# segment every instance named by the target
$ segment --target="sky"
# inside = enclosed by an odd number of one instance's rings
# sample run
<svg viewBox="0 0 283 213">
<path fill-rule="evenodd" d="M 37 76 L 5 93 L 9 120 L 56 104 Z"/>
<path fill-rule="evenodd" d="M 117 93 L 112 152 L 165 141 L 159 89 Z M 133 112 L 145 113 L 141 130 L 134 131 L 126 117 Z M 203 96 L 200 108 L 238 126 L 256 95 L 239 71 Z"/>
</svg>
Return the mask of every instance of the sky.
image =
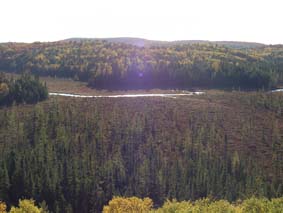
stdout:
<svg viewBox="0 0 283 213">
<path fill-rule="evenodd" d="M 0 42 L 20 42 L 53 41 L 76 37 L 93 38 L 118 37 L 136 37 L 157 40 L 164 40 L 168 41 L 183 40 L 240 41 L 258 42 L 268 44 L 283 44 L 283 11 L 283 0 L 162 0 L 0 0 Z"/>
</svg>

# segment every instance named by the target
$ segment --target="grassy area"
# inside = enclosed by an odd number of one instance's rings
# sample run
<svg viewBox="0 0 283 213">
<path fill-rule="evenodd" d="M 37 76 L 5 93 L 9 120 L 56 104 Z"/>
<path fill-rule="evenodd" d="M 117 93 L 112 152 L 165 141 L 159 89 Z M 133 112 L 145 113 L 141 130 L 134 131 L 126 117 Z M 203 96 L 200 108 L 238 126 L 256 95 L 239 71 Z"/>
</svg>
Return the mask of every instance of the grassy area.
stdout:
<svg viewBox="0 0 283 213">
<path fill-rule="evenodd" d="M 99 90 L 88 87 L 87 82 L 75 81 L 72 79 L 64 78 L 44 77 L 40 77 L 40 80 L 47 85 L 49 92 L 67 93 L 85 95 L 112 95 L 127 94 L 148 93 L 184 93 L 187 91 L 177 90 L 164 90 L 160 89 L 140 90 L 117 90 L 113 91 L 109 90 Z M 20 74 L 8 73 L 6 74 L 14 78 L 18 78 Z"/>
<path fill-rule="evenodd" d="M 78 81 L 75 81 L 72 79 L 56 78 L 48 77 L 40 77 L 41 82 L 46 82 L 49 92 L 55 92 L 68 93 L 84 95 L 111 95 L 127 94 L 148 93 L 184 93 L 187 91 L 177 90 L 166 90 L 161 89 L 139 90 L 117 90 L 113 91 L 109 90 L 99 90 L 88 87 L 87 83 Z"/>
</svg>

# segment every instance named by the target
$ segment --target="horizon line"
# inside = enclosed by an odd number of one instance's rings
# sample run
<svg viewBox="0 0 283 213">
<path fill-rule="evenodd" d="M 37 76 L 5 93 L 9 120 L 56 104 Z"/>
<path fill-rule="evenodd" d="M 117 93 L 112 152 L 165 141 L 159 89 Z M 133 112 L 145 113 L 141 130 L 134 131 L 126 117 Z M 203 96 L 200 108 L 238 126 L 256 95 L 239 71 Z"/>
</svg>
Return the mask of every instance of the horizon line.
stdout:
<svg viewBox="0 0 283 213">
<path fill-rule="evenodd" d="M 283 43 L 269 43 L 254 41 L 233 40 L 217 40 L 197 39 L 184 39 L 168 40 L 164 40 L 152 39 L 140 37 L 121 36 L 113 37 L 79 37 L 73 36 L 75 37 L 70 37 L 62 39 L 50 40 L 44 40 L 24 41 L 0 41 L 1 44 L 6 43 L 20 43 L 31 44 L 39 42 L 40 43 L 50 43 L 57 42 L 66 41 L 74 39 L 97 40 L 119 39 L 137 39 L 149 41 L 158 42 L 165 42 L 170 43 L 186 41 L 205 42 L 212 42 L 210 43 L 219 42 L 230 42 L 247 43 L 251 43 L 265 45 L 267 46 L 272 45 L 283 45 Z"/>
</svg>

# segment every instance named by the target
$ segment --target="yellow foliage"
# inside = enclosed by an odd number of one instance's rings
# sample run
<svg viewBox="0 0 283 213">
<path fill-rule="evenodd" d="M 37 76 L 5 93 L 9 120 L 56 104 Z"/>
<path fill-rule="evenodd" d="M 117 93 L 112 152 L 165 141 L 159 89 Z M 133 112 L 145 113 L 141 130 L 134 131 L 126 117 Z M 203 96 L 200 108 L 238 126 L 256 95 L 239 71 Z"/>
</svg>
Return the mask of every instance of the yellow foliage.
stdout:
<svg viewBox="0 0 283 213">
<path fill-rule="evenodd" d="M 36 61 L 46 61 L 46 56 L 44 54 L 40 53 L 41 54 L 38 54 L 35 58 Z"/>
<path fill-rule="evenodd" d="M 12 207 L 10 211 L 10 213 L 41 213 L 42 211 L 42 209 L 37 207 L 34 200 L 30 199 L 31 200 L 19 200 L 19 207 Z"/>
<path fill-rule="evenodd" d="M 225 200 L 214 201 L 208 198 L 201 199 L 194 201 L 185 201 L 179 202 L 174 199 L 172 201 L 168 200 L 164 203 L 162 207 L 155 209 L 152 208 L 153 204 L 151 199 L 147 198 L 143 199 L 140 199 L 136 197 L 127 198 L 121 197 L 115 197 L 110 201 L 108 206 L 104 206 L 103 213 L 142 213 L 146 212 L 157 213 L 203 213 L 201 212 L 210 213 L 277 213 L 281 213 L 283 208 L 283 197 L 269 200 L 265 198 L 257 198 L 253 197 L 245 200 L 243 202 L 231 203 Z"/>
<path fill-rule="evenodd" d="M 173 201 L 167 200 L 162 207 L 156 210 L 152 210 L 152 212 L 158 213 L 171 212 L 186 213 L 192 211 L 193 207 L 193 204 L 189 201 L 185 201 L 179 202 L 178 203 L 176 199 L 171 200 Z"/>
<path fill-rule="evenodd" d="M 211 64 L 213 65 L 211 65 L 214 71 L 217 72 L 220 70 L 220 60 L 216 60 Z"/>
<path fill-rule="evenodd" d="M 0 201 L 0 213 L 6 213 L 6 204 L 4 202 Z"/>
<path fill-rule="evenodd" d="M 9 88 L 7 84 L 5 83 L 0 83 L 0 94 L 7 94 L 9 92 Z"/>
<path fill-rule="evenodd" d="M 142 213 L 149 212 L 152 207 L 153 203 L 151 199 L 150 198 L 146 198 L 142 199 L 135 197 L 126 198 L 122 197 L 115 197 L 109 202 L 108 206 L 104 206 L 103 211 L 103 213 Z"/>
<path fill-rule="evenodd" d="M 207 198 L 198 200 L 194 202 L 188 201 L 177 202 L 176 200 L 170 201 L 166 201 L 162 207 L 156 210 L 152 209 L 151 212 L 154 213 L 200 213 L 204 212 L 209 213 L 277 213 L 281 213 L 283 209 L 283 198 L 277 198 L 270 200 L 263 198 L 257 198 L 253 197 L 248 199 L 247 199 L 242 202 L 236 204 L 232 204 L 225 200 L 213 201 Z"/>
<path fill-rule="evenodd" d="M 216 213 L 235 213 L 239 212 L 240 213 L 241 211 L 241 209 L 237 207 L 236 207 L 228 202 L 229 201 L 224 200 L 221 200 L 213 202 L 209 205 L 208 210 L 207 212 Z"/>
<path fill-rule="evenodd" d="M 279 197 L 281 198 L 277 198 L 271 199 L 270 206 L 270 211 L 272 212 L 276 212 L 276 213 L 281 211 L 282 213 L 283 209 L 283 197 Z"/>
<path fill-rule="evenodd" d="M 242 204 L 243 212 L 256 213 L 261 213 L 272 212 L 268 210 L 271 208 L 270 207 L 269 203 L 270 204 L 268 199 L 264 198 L 260 199 L 253 197 L 252 198 L 244 200 L 244 202 Z"/>
</svg>

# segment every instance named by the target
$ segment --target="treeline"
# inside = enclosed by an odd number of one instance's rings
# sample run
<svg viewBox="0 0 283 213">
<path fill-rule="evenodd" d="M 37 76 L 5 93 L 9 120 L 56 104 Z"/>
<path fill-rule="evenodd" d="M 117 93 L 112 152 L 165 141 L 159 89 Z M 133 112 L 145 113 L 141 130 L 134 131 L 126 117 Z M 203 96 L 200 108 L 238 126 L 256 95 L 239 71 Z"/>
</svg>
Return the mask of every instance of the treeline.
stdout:
<svg viewBox="0 0 283 213">
<path fill-rule="evenodd" d="M 200 199 L 195 201 L 187 201 L 177 202 L 174 198 L 172 201 L 168 200 L 163 204 L 163 206 L 157 209 L 154 209 L 152 200 L 150 198 L 146 198 L 142 199 L 135 197 L 123 198 L 125 197 L 114 197 L 103 209 L 103 213 L 128 213 L 139 212 L 162 213 L 198 213 L 202 212 L 209 213 L 278 213 L 282 212 L 283 208 L 283 197 L 269 200 L 265 198 L 257 198 L 253 197 L 242 201 L 240 200 L 234 203 L 230 203 L 226 200 L 214 200 L 207 198 Z"/>
<path fill-rule="evenodd" d="M 7 105 L 5 106 L 15 103 L 17 104 L 24 103 L 30 104 L 39 102 L 44 100 L 48 98 L 48 91 L 46 85 L 43 85 L 39 80 L 39 78 L 32 76 L 28 74 L 24 74 L 22 75 L 18 78 L 17 79 L 9 78 L 3 73 L 0 72 L 0 106 Z"/>
<path fill-rule="evenodd" d="M 167 46 L 156 46 L 140 47 L 122 43 L 112 43 L 105 41 L 87 41 L 72 41 L 66 42 L 22 44 L 12 43 L 0 44 L 0 69 L 7 71 L 14 72 L 30 71 L 38 75 L 45 75 L 63 77 L 69 77 L 79 80 L 88 82 L 91 87 L 113 89 L 166 88 L 214 87 L 243 88 L 269 88 L 283 82 L 283 46 L 266 46 L 254 48 L 246 48 L 240 49 L 209 43 L 179 44 Z"/>
<path fill-rule="evenodd" d="M 195 201 L 185 201 L 179 202 L 175 199 L 171 200 L 167 200 L 161 207 L 157 209 L 153 208 L 153 203 L 152 199 L 148 198 L 143 199 L 136 197 L 115 197 L 110 200 L 108 204 L 103 207 L 103 213 L 141 213 L 145 212 L 150 213 L 188 213 L 186 212 L 195 213 L 203 212 L 210 213 L 218 213 L 222 212 L 237 213 L 249 213 L 253 212 L 260 213 L 278 213 L 282 212 L 283 206 L 283 197 L 279 198 L 274 198 L 270 200 L 263 198 L 257 198 L 253 197 L 243 200 L 239 200 L 233 203 L 230 203 L 226 200 L 214 200 L 207 198 L 200 199 Z M 35 205 L 35 201 L 31 199 L 32 200 L 19 200 L 19 207 L 12 206 L 8 212 L 7 207 L 5 203 L 0 201 L 0 213 L 49 213 L 48 206 L 44 202 L 40 204 L 40 208 Z"/>
<path fill-rule="evenodd" d="M 99 212 L 113 196 L 127 196 L 150 197 L 156 205 L 162 205 L 166 199 L 193 200 L 208 196 L 218 199 L 225 199 L 232 201 L 252 196 L 279 197 L 283 195 L 282 127 L 283 115 L 268 109 L 252 107 L 248 104 L 237 102 L 230 103 L 231 100 L 238 100 L 246 94 L 245 101 L 254 98 L 248 94 L 234 93 L 228 95 L 224 93 L 215 97 L 187 97 L 176 99 L 162 98 L 112 99 L 108 98 L 96 99 L 54 98 L 36 105 L 14 106 L 0 110 L 0 199 L 11 205 L 16 205 L 19 198 L 33 198 L 38 202 L 46 201 L 50 210 L 54 212 Z M 280 101 L 282 97 L 274 95 L 274 99 Z M 264 94 L 263 98 L 272 94 Z M 259 100 L 262 93 L 258 93 Z"/>
</svg>

